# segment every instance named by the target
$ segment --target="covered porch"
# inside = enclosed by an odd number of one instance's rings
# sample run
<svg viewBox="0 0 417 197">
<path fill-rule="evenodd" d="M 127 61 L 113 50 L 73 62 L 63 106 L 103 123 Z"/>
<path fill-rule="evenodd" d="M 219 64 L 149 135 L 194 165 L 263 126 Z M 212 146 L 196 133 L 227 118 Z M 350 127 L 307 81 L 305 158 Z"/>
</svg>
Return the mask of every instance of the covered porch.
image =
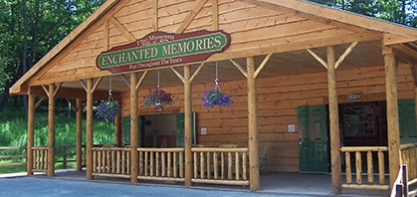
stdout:
<svg viewBox="0 0 417 197">
<path fill-rule="evenodd" d="M 77 171 L 82 169 L 82 110 L 86 109 L 86 180 L 102 177 L 128 179 L 132 184 L 141 181 L 168 181 L 181 182 L 187 187 L 197 184 L 248 185 L 251 191 L 261 189 L 259 150 L 264 145 L 269 151 L 267 163 L 271 171 L 284 172 L 303 172 L 300 166 L 320 164 L 326 174 L 331 172 L 331 183 L 328 187 L 335 194 L 351 189 L 389 190 L 398 174 L 400 163 L 400 142 L 398 98 L 417 99 L 415 48 L 417 39 L 414 30 L 300 1 L 273 3 L 266 1 L 230 1 L 222 2 L 201 0 L 197 2 L 170 3 L 154 1 L 107 1 L 100 10 L 61 43 L 66 49 L 58 47 L 14 85 L 10 91 L 14 94 L 29 95 L 28 148 L 28 176 L 37 171 L 47 172 L 48 177 L 54 177 L 54 134 L 55 98 L 75 99 L 74 108 L 77 113 Z M 175 32 L 176 36 L 184 33 L 207 32 L 206 27 L 217 33 L 223 30 L 230 33 L 229 47 L 203 60 L 137 69 L 110 72 L 95 66 L 97 57 L 110 49 L 129 43 L 140 43 L 160 31 Z M 381 146 L 357 146 L 341 147 L 338 104 L 351 102 L 347 96 L 354 91 L 360 91 L 365 95 L 363 101 L 386 100 L 387 138 L 388 143 Z M 154 114 L 154 110 L 140 108 L 139 99 L 157 84 L 173 94 L 173 104 L 164 106 L 162 114 L 183 113 L 183 147 L 140 147 L 140 115 Z M 92 101 L 107 99 L 109 88 L 114 99 L 122 106 L 122 115 L 115 118 L 115 143 L 111 146 L 95 147 L 93 143 L 94 106 Z M 35 102 L 35 96 L 49 99 L 48 146 L 34 147 L 34 113 L 39 101 Z M 214 108 L 209 110 L 200 104 L 203 91 L 214 86 L 214 79 L 219 79 L 223 91 L 230 93 L 235 102 L 230 108 Z M 132 12 L 130 6 L 144 6 L 153 11 L 152 22 L 147 30 L 138 30 L 131 27 L 130 20 L 148 15 L 145 11 Z M 186 4 L 189 11 L 179 17 L 182 22 L 162 25 L 157 21 L 165 22 L 171 10 L 177 10 Z M 208 130 L 208 135 L 197 132 L 198 144 L 204 144 L 204 147 L 193 147 L 193 112 L 197 113 L 197 131 Z M 318 114 L 309 110 L 304 120 L 300 115 L 299 107 L 321 105 L 322 111 Z M 258 21 L 257 13 L 269 13 L 263 22 L 248 22 L 248 26 L 241 26 L 240 16 L 247 15 L 244 21 Z M 198 19 L 213 18 L 206 26 L 199 26 Z M 346 181 L 342 180 L 342 157 L 346 164 Z M 238 148 L 219 148 L 219 144 L 238 144 Z M 229 11 L 232 22 L 219 20 L 219 16 L 228 16 Z M 123 131 L 122 118 L 128 119 L 129 126 Z M 123 144 L 124 131 L 130 139 L 128 145 Z M 414 161 L 415 156 L 408 154 L 404 160 Z M 384 153 L 388 153 L 389 163 L 385 163 Z M 353 182 L 353 167 L 357 176 Z M 367 172 L 367 177 L 363 179 L 362 172 Z M 133 16 L 126 19 L 125 12 Z M 244 6 L 249 9 L 233 9 Z M 337 20 L 338 15 L 347 16 Z M 370 28 L 366 22 L 375 24 Z M 312 141 L 312 146 L 303 146 Z M 274 181 L 266 180 L 265 185 Z M 384 178 L 387 172 L 390 179 Z M 306 151 L 305 158 L 300 155 Z M 366 170 L 361 168 L 366 163 Z"/>
</svg>

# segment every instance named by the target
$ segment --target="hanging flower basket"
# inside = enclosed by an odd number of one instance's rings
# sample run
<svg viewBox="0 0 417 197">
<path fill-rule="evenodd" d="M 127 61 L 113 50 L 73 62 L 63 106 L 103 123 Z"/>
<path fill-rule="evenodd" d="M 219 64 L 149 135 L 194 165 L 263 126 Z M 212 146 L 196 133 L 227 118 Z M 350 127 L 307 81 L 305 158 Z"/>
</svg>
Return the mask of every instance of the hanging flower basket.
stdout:
<svg viewBox="0 0 417 197">
<path fill-rule="evenodd" d="M 221 92 L 219 87 L 217 85 L 215 89 L 209 89 L 209 91 L 208 92 L 204 92 L 204 97 L 202 97 L 202 101 L 204 106 L 209 109 L 214 107 L 215 105 L 224 106 L 229 106 L 234 103 L 233 102 L 228 94 Z"/>
<path fill-rule="evenodd" d="M 96 117 L 110 121 L 113 121 L 115 116 L 118 115 L 120 115 L 122 111 L 119 105 L 119 104 L 112 100 L 108 100 L 106 101 L 102 101 L 96 108 Z"/>
<path fill-rule="evenodd" d="M 164 90 L 157 88 L 155 90 L 149 89 L 149 95 L 145 96 L 143 99 L 142 104 L 142 108 L 146 108 L 153 105 L 158 106 L 166 105 L 168 104 L 172 104 L 172 101 L 171 94 L 164 91 Z"/>
</svg>

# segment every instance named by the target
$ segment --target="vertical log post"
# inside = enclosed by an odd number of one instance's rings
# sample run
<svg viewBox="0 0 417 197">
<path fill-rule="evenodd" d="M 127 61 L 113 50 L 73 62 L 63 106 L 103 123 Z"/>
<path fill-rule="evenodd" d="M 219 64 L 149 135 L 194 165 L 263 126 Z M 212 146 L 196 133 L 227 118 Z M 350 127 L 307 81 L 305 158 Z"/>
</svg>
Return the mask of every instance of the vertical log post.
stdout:
<svg viewBox="0 0 417 197">
<path fill-rule="evenodd" d="M 27 166 L 27 175 L 29 176 L 33 175 L 33 170 L 32 172 L 33 166 L 34 156 L 32 148 L 33 148 L 34 144 L 34 125 L 35 105 L 35 98 L 33 94 L 32 93 L 31 88 L 29 88 L 28 101 L 28 133 L 27 152 L 27 158 L 26 162 Z"/>
<path fill-rule="evenodd" d="M 184 140 L 185 146 L 184 144 L 185 152 L 185 186 L 188 187 L 192 186 L 192 181 L 191 183 L 192 175 L 192 154 L 191 150 L 192 146 L 192 98 L 191 94 L 192 94 L 190 78 L 191 76 L 191 66 L 189 65 L 185 65 L 184 68 L 184 115 L 185 113 L 184 127 L 185 131 Z"/>
<path fill-rule="evenodd" d="M 414 99 L 415 106 L 416 120 L 417 123 L 417 64 L 413 62 L 414 63 L 410 63 L 410 65 L 412 73 L 414 84 Z M 416 131 L 417 133 L 417 130 Z"/>
<path fill-rule="evenodd" d="M 78 171 L 82 171 L 82 156 L 83 158 L 82 149 L 82 107 L 82 102 L 80 98 L 76 98 L 76 140 L 76 170 Z"/>
<path fill-rule="evenodd" d="M 398 174 L 400 166 L 400 157 L 399 153 L 400 149 L 399 128 L 398 113 L 398 102 L 396 72 L 397 67 L 395 55 L 390 47 L 383 46 L 383 51 L 385 72 L 386 94 L 386 99 L 387 111 L 386 109 L 387 116 L 388 138 L 388 144 L 389 152 L 388 150 L 389 164 L 389 172 L 390 188 L 394 188 L 394 183 Z"/>
<path fill-rule="evenodd" d="M 117 147 L 121 147 L 122 146 L 122 142 L 121 135 L 122 137 L 121 126 L 121 115 L 119 114 L 114 117 L 114 125 L 115 133 L 114 131 L 115 139 L 115 144 Z M 117 102 L 120 106 L 121 108 L 121 103 L 122 102 L 118 101 Z"/>
<path fill-rule="evenodd" d="M 137 150 L 138 144 L 138 123 L 137 119 L 138 113 L 138 92 L 136 87 L 135 84 L 137 84 L 138 79 L 137 78 L 137 73 L 131 73 L 130 76 L 130 92 L 131 110 L 130 108 L 131 114 L 130 112 L 131 120 L 130 118 L 131 123 L 130 136 L 131 136 L 130 140 L 131 150 L 131 182 L 133 183 L 137 183 L 138 169 L 138 154 Z"/>
<path fill-rule="evenodd" d="M 255 70 L 254 57 L 247 57 L 247 73 L 248 95 L 248 127 L 249 131 L 248 136 L 249 153 L 250 173 L 250 191 L 260 190 L 260 180 L 258 146 L 258 132 L 257 127 L 258 123 L 257 118 L 257 94 L 256 89 Z"/>
<path fill-rule="evenodd" d="M 337 83 L 335 63 L 336 62 L 335 55 L 335 47 L 330 45 L 327 49 L 327 55 L 328 77 L 329 104 L 330 120 L 330 124 L 331 158 L 332 185 L 332 190 L 333 194 L 340 194 L 342 191 L 341 165 L 340 148 L 339 120 L 338 104 Z"/>
<path fill-rule="evenodd" d="M 54 176 L 55 164 L 55 158 L 54 160 L 55 154 L 55 104 L 54 96 L 55 88 L 55 84 L 49 84 L 48 103 L 48 164 L 47 175 L 48 177 L 52 177 Z"/>
<path fill-rule="evenodd" d="M 92 90 L 93 86 L 93 79 L 91 78 L 87 80 L 87 86 L 86 91 L 87 103 L 86 107 L 87 112 L 86 117 L 86 150 L 87 154 L 86 155 L 86 179 L 90 181 L 93 177 L 92 178 L 93 166 L 93 157 L 92 153 L 93 139 L 93 94 Z"/>
</svg>

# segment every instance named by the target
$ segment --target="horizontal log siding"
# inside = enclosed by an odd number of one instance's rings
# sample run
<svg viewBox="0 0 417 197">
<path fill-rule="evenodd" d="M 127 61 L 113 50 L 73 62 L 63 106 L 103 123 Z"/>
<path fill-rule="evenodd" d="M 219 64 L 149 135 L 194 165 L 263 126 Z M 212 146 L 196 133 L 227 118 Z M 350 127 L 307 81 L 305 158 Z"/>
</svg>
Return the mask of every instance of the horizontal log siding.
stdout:
<svg viewBox="0 0 417 197">
<path fill-rule="evenodd" d="M 241 51 L 248 49 L 258 48 L 262 46 L 269 46 L 271 42 L 284 45 L 290 43 L 310 41 L 314 38 L 315 39 L 331 38 L 332 36 L 353 35 L 354 32 L 339 29 L 329 25 L 321 24 L 299 16 L 293 13 L 280 12 L 234 0 L 220 0 L 218 3 L 219 19 L 219 28 L 225 31 L 231 35 L 231 45 L 225 52 Z M 107 72 L 102 75 L 108 75 L 107 71 L 101 71 L 96 66 L 96 57 L 105 50 L 104 43 L 104 25 L 101 25 L 84 40 L 79 43 L 71 52 L 64 57 L 60 57 L 59 64 L 54 66 L 34 84 L 42 84 L 42 80 L 51 80 L 55 78 L 73 80 L 78 77 L 95 76 L 99 76 L 101 72 Z M 129 2 L 113 16 L 134 38 L 140 39 L 153 31 L 152 26 L 152 0 L 138 0 Z M 180 1 L 172 1 L 164 0 L 158 2 L 158 30 L 172 33 L 176 31 L 195 6 L 197 1 L 184 0 Z M 189 32 L 201 30 L 210 30 L 212 21 L 211 8 L 211 4 L 208 0 L 207 2 L 193 19 L 184 32 Z M 131 42 L 109 21 L 109 28 L 108 37 L 109 48 L 129 43 Z"/>
<path fill-rule="evenodd" d="M 298 172 L 298 133 L 287 133 L 288 124 L 295 124 L 298 132 L 297 121 L 297 107 L 304 105 L 314 105 L 327 104 L 327 80 L 326 73 L 315 73 L 302 75 L 260 79 L 257 80 L 258 94 L 258 111 L 259 145 L 268 147 L 268 154 L 269 170 Z M 248 138 L 247 97 L 246 80 L 233 82 L 220 83 L 222 90 L 230 95 L 234 103 L 231 107 L 216 107 L 210 110 L 203 107 L 200 99 L 206 89 L 211 87 L 215 84 L 193 84 L 192 88 L 193 106 L 193 111 L 197 112 L 197 135 L 199 144 L 203 144 L 207 147 L 216 147 L 222 144 L 235 143 L 242 147 L 247 147 Z M 348 102 L 347 94 L 352 91 L 362 91 L 364 95 L 364 101 L 374 101 L 385 100 L 384 70 L 383 66 L 348 70 L 338 70 L 338 85 L 339 101 L 343 103 Z M 413 83 L 409 67 L 405 65 L 400 65 L 398 71 L 398 85 L 399 99 L 413 98 Z M 164 114 L 183 112 L 183 87 L 162 88 L 173 94 L 174 105 L 164 106 Z M 123 92 L 122 97 L 123 115 L 130 115 L 129 92 Z M 139 114 L 153 114 L 153 108 L 144 109 L 140 108 Z M 144 95 L 148 93 L 147 90 L 139 90 L 139 103 Z M 199 131 L 204 127 L 207 128 L 207 135 L 200 135 Z"/>
</svg>

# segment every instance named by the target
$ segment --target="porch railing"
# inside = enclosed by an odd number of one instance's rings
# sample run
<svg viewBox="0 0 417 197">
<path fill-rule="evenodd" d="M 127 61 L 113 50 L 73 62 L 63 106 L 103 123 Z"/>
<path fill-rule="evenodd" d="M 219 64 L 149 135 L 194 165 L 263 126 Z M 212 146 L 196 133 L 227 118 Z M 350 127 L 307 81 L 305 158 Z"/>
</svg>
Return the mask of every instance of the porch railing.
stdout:
<svg viewBox="0 0 417 197">
<path fill-rule="evenodd" d="M 130 178 L 130 171 L 131 173 L 130 164 L 130 148 L 110 147 L 92 147 L 93 160 L 92 164 L 93 166 L 93 170 L 92 175 L 95 176 L 115 177 L 122 178 Z"/>
<path fill-rule="evenodd" d="M 385 175 L 384 152 L 388 152 L 388 147 L 379 146 L 371 147 L 362 146 L 360 147 L 341 147 L 340 150 L 344 154 L 346 170 L 346 183 L 342 184 L 342 188 L 355 189 L 362 189 L 385 190 L 389 190 L 389 185 L 385 183 Z M 354 155 L 354 161 L 356 173 L 356 182 L 352 182 L 352 166 L 351 159 Z M 363 169 L 362 168 L 364 164 L 366 164 L 367 171 L 367 180 L 363 181 L 362 178 Z M 377 185 L 374 180 L 374 176 L 377 172 L 379 175 L 379 181 Z M 378 157 L 377 158 L 377 166 L 374 166 L 374 156 Z M 362 162 L 362 158 L 366 158 L 366 163 Z M 374 173 L 374 169 L 378 171 Z"/>
<path fill-rule="evenodd" d="M 33 167 L 32 171 L 35 172 L 45 172 L 47 171 L 48 155 L 48 147 L 32 147 L 33 155 Z"/>
<path fill-rule="evenodd" d="M 249 165 L 248 158 L 248 148 L 192 148 L 193 158 L 193 175 L 192 182 L 197 183 L 225 184 L 230 185 L 249 185 L 248 174 L 248 169 Z"/>
<path fill-rule="evenodd" d="M 138 148 L 139 164 L 138 180 L 150 180 L 167 181 L 184 182 L 184 148 Z"/>
<path fill-rule="evenodd" d="M 405 144 L 400 146 L 400 152 L 401 160 L 401 164 L 409 166 L 408 167 L 408 184 L 413 184 L 417 182 L 417 167 L 416 169 L 417 163 L 417 144 Z"/>
</svg>

